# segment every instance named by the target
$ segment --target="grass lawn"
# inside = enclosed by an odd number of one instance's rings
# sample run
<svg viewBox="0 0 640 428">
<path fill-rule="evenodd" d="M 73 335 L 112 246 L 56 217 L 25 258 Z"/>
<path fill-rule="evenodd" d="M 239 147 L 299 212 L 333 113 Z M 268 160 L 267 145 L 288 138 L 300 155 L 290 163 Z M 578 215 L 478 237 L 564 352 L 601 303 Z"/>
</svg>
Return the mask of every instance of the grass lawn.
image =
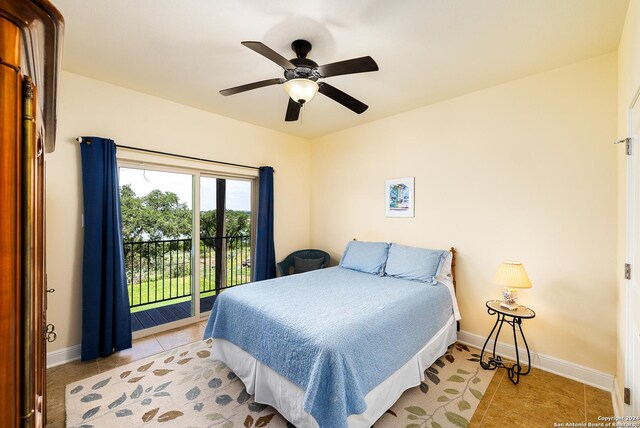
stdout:
<svg viewBox="0 0 640 428">
<path fill-rule="evenodd" d="M 130 308 L 132 313 L 174 304 L 191 300 L 191 276 L 182 276 L 184 277 L 164 278 L 158 278 L 127 286 L 130 302 L 133 296 L 133 305 L 149 302 L 150 303 Z M 228 265 L 226 283 L 228 285 L 236 285 L 243 282 L 242 278 L 250 278 L 250 268 L 238 266 L 233 273 Z M 208 297 L 216 294 L 215 285 L 212 274 L 203 279 L 201 271 L 200 288 L 200 297 Z M 162 300 L 177 297 L 169 301 Z"/>
</svg>

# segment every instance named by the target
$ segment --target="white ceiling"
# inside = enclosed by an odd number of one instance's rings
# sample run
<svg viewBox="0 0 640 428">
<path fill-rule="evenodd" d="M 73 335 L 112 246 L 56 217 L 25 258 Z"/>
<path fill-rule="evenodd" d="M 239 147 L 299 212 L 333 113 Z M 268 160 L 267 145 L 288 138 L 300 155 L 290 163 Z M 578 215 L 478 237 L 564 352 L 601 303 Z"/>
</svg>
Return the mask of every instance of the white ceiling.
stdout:
<svg viewBox="0 0 640 428">
<path fill-rule="evenodd" d="M 298 136 L 313 138 L 425 105 L 613 51 L 617 48 L 629 0 L 326 0 L 53 0 L 66 20 L 63 69 L 226 116 Z M 314 46 L 308 57 L 321 64 L 369 55 L 378 63 L 381 71 L 329 78 L 327 82 L 369 105 L 368 111 L 358 115 L 320 94 L 306 105 L 300 122 L 283 122 L 288 98 L 280 84 L 226 97 L 220 96 L 218 90 L 283 75 L 280 67 L 240 44 L 244 40 L 261 41 L 287 58 L 295 57 L 289 46 L 297 38 L 308 39 Z"/>
</svg>

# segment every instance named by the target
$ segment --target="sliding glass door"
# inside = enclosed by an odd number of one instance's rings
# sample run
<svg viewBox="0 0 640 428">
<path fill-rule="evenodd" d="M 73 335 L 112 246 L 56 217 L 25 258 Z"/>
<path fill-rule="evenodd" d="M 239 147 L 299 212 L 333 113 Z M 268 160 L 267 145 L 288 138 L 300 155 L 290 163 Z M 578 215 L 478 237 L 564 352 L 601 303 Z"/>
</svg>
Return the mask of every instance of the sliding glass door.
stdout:
<svg viewBox="0 0 640 428">
<path fill-rule="evenodd" d="M 200 312 L 207 312 L 211 310 L 216 294 L 226 288 L 251 281 L 251 266 L 252 190 L 252 181 L 240 180 L 202 176 L 200 180 L 200 286 L 201 290 L 200 301 Z"/>
<path fill-rule="evenodd" d="M 210 310 L 218 293 L 225 288 L 251 281 L 251 257 L 252 197 L 253 181 L 249 179 L 221 178 L 190 171 L 168 170 L 123 166 L 120 169 L 120 183 L 126 277 L 132 316 L 132 327 L 134 331 L 149 329 L 159 330 L 160 326 L 197 319 Z"/>
</svg>

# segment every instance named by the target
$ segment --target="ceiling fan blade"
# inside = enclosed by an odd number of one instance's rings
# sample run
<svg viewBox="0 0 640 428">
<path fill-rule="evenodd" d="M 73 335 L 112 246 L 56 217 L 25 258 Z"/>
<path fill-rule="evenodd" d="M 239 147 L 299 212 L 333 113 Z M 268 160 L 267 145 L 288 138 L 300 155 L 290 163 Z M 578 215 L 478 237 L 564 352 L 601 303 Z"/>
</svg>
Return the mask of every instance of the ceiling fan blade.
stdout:
<svg viewBox="0 0 640 428">
<path fill-rule="evenodd" d="M 301 106 L 300 104 L 289 97 L 288 99 L 289 99 L 288 105 L 285 117 L 285 121 L 297 121 L 299 117 Z"/>
<path fill-rule="evenodd" d="M 294 69 L 297 67 L 288 60 L 270 48 L 262 43 L 257 41 L 244 41 L 240 43 L 247 47 L 269 59 L 279 65 L 284 69 Z"/>
<path fill-rule="evenodd" d="M 338 89 L 328 84 L 323 82 L 318 83 L 319 88 L 318 91 L 328 97 L 348 108 L 355 112 L 355 113 L 360 114 L 367 110 L 368 106 L 365 104 Z"/>
<path fill-rule="evenodd" d="M 318 67 L 317 70 L 322 77 L 328 77 L 340 75 L 375 71 L 379 70 L 377 63 L 369 55 L 364 57 L 356 58 L 348 60 L 327 64 Z"/>
<path fill-rule="evenodd" d="M 227 96 L 243 92 L 250 90 L 272 85 L 284 83 L 286 80 L 282 78 L 275 78 L 273 79 L 269 79 L 239 86 L 222 90 L 219 91 L 222 96 Z"/>
</svg>

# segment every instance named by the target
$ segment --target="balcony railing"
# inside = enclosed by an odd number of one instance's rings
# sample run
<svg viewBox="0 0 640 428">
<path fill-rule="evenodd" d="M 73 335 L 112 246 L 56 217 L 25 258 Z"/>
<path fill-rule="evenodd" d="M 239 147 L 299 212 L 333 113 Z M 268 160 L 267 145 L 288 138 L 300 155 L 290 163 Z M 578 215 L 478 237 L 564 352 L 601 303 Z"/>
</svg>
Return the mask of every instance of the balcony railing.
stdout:
<svg viewBox="0 0 640 428">
<path fill-rule="evenodd" d="M 177 299 L 187 300 L 192 294 L 192 239 L 176 239 L 172 240 L 155 240 L 124 243 L 125 267 L 130 306 L 139 310 L 144 306 L 162 306 L 163 302 L 173 301 Z M 251 280 L 251 236 L 228 236 L 226 237 L 201 237 L 200 242 L 200 260 L 198 261 L 200 277 L 199 291 L 201 297 L 212 296 L 222 289 L 246 283 Z"/>
</svg>

